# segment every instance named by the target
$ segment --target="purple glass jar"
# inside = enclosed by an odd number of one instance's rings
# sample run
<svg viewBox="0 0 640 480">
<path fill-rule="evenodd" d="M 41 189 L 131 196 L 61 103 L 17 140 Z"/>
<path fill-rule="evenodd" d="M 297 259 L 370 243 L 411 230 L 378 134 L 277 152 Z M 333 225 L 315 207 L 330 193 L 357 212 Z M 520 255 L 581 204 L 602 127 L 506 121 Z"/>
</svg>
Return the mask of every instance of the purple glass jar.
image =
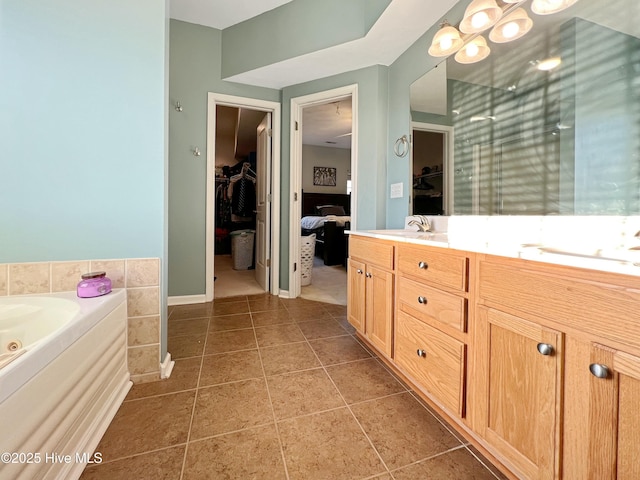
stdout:
<svg viewBox="0 0 640 480">
<path fill-rule="evenodd" d="M 106 272 L 91 272 L 82 275 L 82 279 L 77 286 L 77 296 L 83 298 L 88 298 L 100 296 L 110 293 L 112 290 L 111 280 L 106 277 Z"/>
</svg>

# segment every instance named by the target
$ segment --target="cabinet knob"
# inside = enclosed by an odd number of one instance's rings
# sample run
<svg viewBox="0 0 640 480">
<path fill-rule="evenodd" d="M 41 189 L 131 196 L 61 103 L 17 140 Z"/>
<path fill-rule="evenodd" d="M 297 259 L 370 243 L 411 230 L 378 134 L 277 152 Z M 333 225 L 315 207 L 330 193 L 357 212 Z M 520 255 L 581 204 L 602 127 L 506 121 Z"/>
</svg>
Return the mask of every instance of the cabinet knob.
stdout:
<svg viewBox="0 0 640 480">
<path fill-rule="evenodd" d="M 610 369 L 606 366 L 607 365 L 594 363 L 589 365 L 589 369 L 590 371 L 595 377 L 603 379 L 608 378 L 610 375 Z"/>
<path fill-rule="evenodd" d="M 425 269 L 425 271 L 428 267 L 428 264 L 426 262 L 422 261 L 421 260 L 418 264 L 418 267 L 421 269 Z"/>
<path fill-rule="evenodd" d="M 543 343 L 538 343 L 537 345 L 537 349 L 539 353 L 545 356 L 548 356 L 553 354 L 554 350 L 553 346 L 549 344 Z"/>
<path fill-rule="evenodd" d="M 421 304 L 427 304 L 427 298 L 423 296 L 418 296 L 418 302 Z"/>
<path fill-rule="evenodd" d="M 371 273 L 367 273 L 364 275 L 368 278 L 372 278 L 372 274 Z"/>
<path fill-rule="evenodd" d="M 356 270 L 357 274 L 361 274 L 364 272 L 360 269 L 358 269 Z"/>
<path fill-rule="evenodd" d="M 421 349 L 417 349 L 417 352 L 416 352 L 419 357 L 425 358 L 427 356 L 427 352 L 425 350 Z"/>
</svg>

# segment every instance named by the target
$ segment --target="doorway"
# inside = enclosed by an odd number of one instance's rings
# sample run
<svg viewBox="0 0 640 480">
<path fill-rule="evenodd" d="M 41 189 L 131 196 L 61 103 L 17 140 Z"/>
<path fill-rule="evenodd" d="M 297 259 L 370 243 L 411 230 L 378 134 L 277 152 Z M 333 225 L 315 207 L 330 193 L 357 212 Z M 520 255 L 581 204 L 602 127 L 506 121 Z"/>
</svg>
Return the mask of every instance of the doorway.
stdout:
<svg viewBox="0 0 640 480">
<path fill-rule="evenodd" d="M 206 301 L 229 296 L 245 295 L 267 292 L 277 295 L 279 291 L 278 250 L 275 246 L 279 245 L 279 216 L 272 213 L 279 211 L 280 195 L 279 176 L 280 150 L 279 133 L 280 107 L 278 103 L 210 93 L 208 103 L 207 144 L 207 192 L 206 215 L 207 230 L 206 273 Z"/>
<path fill-rule="evenodd" d="M 294 298 L 299 296 L 329 303 L 346 304 L 346 270 L 347 238 L 343 231 L 355 227 L 356 217 L 355 209 L 357 141 L 357 85 L 291 99 L 291 180 L 292 204 L 290 226 L 290 254 L 289 297 Z M 311 264 L 308 251 L 310 237 L 314 237 L 313 256 Z"/>
<path fill-rule="evenodd" d="M 412 122 L 412 146 L 411 151 L 412 177 L 411 182 L 412 188 L 411 207 L 410 211 L 412 215 L 418 214 L 427 215 L 450 215 L 452 210 L 448 200 L 453 198 L 450 181 L 452 177 L 449 173 L 450 165 L 449 156 L 453 150 L 453 131 L 452 127 L 416 122 Z"/>
</svg>

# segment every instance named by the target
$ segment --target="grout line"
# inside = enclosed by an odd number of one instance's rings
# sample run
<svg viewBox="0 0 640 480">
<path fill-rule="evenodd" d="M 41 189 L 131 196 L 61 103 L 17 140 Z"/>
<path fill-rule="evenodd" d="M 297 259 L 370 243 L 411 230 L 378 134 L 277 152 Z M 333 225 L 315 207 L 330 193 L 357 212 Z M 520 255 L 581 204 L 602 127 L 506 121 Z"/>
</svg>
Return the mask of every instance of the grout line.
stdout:
<svg viewBox="0 0 640 480">
<path fill-rule="evenodd" d="M 333 379 L 327 370 L 327 366 L 325 366 L 322 362 L 314 349 L 309 345 L 321 364 L 324 371 L 333 386 L 338 393 L 352 417 L 354 419 L 372 448 L 379 459 L 382 465 L 385 469 L 387 473 L 391 475 L 390 470 L 380 453 L 369 436 L 366 432 L 361 423 L 356 416 L 340 390 L 335 383 Z M 371 476 L 379 475 L 380 474 L 375 474 Z M 343 362 L 346 363 L 352 363 L 350 362 Z"/>
<path fill-rule="evenodd" d="M 85 468 L 92 466 L 98 467 L 102 465 L 110 464 L 118 461 L 130 459 L 144 455 L 155 453 L 167 450 L 178 447 L 185 446 L 186 448 L 186 442 L 179 443 L 168 446 L 145 451 L 129 455 L 127 455 L 107 460 L 104 460 L 100 463 L 88 464 Z"/>
<path fill-rule="evenodd" d="M 206 349 L 207 340 L 209 332 L 209 329 L 210 319 L 207 325 L 207 329 L 203 346 L 200 364 L 196 385 L 196 392 L 194 398 L 188 432 L 186 445 L 181 469 L 180 474 L 179 480 L 183 480 L 186 466 L 186 463 L 193 424 L 197 402 L 199 394 L 199 388 L 202 371 L 204 360 L 204 353 Z"/>
<path fill-rule="evenodd" d="M 274 422 L 274 426 L 280 449 L 281 457 L 285 474 L 286 480 L 290 480 L 286 458 L 284 453 L 284 449 L 279 429 L 278 422 L 273 405 L 271 394 L 263 361 L 260 347 L 258 343 L 257 335 L 255 329 L 255 324 L 253 328 L 256 343 L 258 346 L 258 355 L 263 375 L 263 379 L 265 383 L 268 399 L 269 405 L 271 409 L 272 417 Z M 252 318 L 252 324 L 253 322 L 253 316 Z"/>
</svg>

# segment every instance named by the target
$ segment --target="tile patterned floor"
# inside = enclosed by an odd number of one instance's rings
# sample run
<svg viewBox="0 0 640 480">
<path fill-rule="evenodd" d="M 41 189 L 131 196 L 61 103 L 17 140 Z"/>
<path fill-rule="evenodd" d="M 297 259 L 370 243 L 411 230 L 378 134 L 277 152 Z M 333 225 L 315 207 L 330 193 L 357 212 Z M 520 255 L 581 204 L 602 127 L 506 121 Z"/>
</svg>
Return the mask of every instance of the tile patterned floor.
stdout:
<svg viewBox="0 0 640 480">
<path fill-rule="evenodd" d="M 266 294 L 218 299 L 208 304 L 172 307 L 169 314 L 168 345 L 176 364 L 170 380 L 134 385 L 96 450 L 103 454 L 104 464 L 87 467 L 81 479 L 163 479 L 167 480 L 234 479 L 298 480 L 369 479 L 399 480 L 419 478 L 495 480 L 496 476 L 414 396 L 353 334 L 353 328 L 346 322 L 346 308 L 302 299 L 284 300 Z"/>
</svg>

